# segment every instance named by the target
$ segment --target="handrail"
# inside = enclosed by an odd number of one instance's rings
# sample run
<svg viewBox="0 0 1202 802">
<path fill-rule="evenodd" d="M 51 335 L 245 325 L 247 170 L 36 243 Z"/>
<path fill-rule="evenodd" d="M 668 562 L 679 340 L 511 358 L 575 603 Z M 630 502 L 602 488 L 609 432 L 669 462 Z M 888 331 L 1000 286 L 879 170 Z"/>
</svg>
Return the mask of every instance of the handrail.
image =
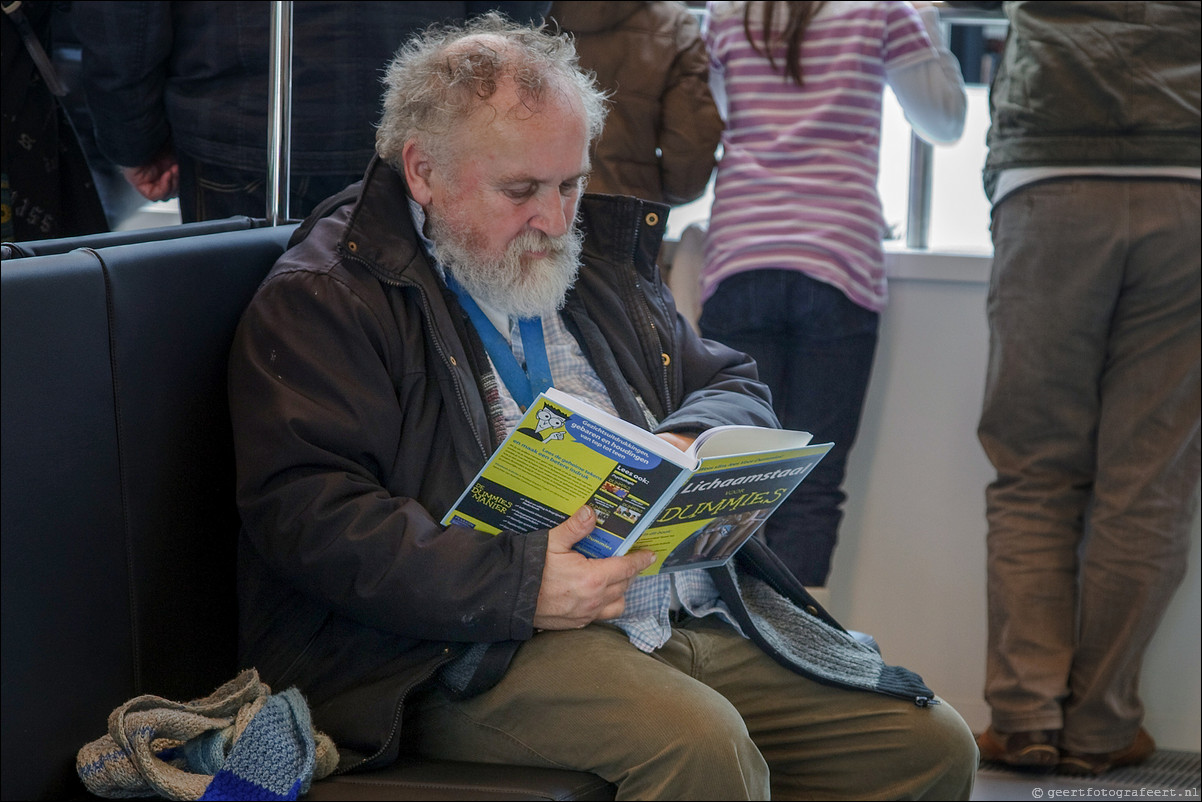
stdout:
<svg viewBox="0 0 1202 802">
<path fill-rule="evenodd" d="M 266 217 L 270 226 L 276 226 L 288 222 L 290 195 L 290 136 L 291 114 L 291 52 L 293 25 L 292 20 L 293 3 L 289 0 L 274 0 L 271 4 L 271 37 L 269 64 L 269 89 L 267 191 Z"/>
<path fill-rule="evenodd" d="M 933 158 L 933 147 L 911 131 L 908 191 L 907 198 L 907 219 L 905 237 L 907 247 L 913 249 L 926 249 L 929 241 L 929 228 L 932 186 Z"/>
</svg>

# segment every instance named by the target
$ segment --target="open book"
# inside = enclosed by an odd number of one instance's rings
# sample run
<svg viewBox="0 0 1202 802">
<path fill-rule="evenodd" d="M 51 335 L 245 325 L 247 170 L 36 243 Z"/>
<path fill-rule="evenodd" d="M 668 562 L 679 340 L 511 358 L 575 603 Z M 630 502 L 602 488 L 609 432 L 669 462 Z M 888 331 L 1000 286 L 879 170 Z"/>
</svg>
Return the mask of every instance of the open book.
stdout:
<svg viewBox="0 0 1202 802">
<path fill-rule="evenodd" d="M 652 550 L 658 558 L 644 574 L 718 565 L 728 561 L 815 466 L 834 444 L 810 445 L 810 433 L 746 426 L 720 426 L 701 433 L 688 451 L 680 451 L 665 440 L 574 397 L 553 388 L 537 397 L 516 429 L 510 434 L 442 520 L 443 525 L 461 525 L 494 534 L 503 531 L 527 532 L 556 526 L 587 503 L 597 512 L 596 528 L 574 548 L 589 557 L 609 557 L 635 549 Z"/>
</svg>

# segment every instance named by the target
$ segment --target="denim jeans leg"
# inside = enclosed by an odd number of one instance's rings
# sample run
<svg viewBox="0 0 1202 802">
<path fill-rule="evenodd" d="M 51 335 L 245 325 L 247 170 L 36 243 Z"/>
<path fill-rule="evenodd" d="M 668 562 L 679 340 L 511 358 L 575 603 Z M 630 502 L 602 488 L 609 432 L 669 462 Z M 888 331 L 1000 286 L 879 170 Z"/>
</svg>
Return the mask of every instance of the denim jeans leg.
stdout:
<svg viewBox="0 0 1202 802">
<path fill-rule="evenodd" d="M 236 216 L 246 216 L 258 219 L 265 218 L 267 213 L 267 185 L 265 172 L 243 170 L 200 162 L 185 154 L 179 154 L 180 178 L 180 206 L 182 222 L 223 219 Z M 360 179 L 361 175 L 294 175 L 289 179 L 289 219 L 298 220 L 307 216 L 318 203 Z"/>
<path fill-rule="evenodd" d="M 180 202 L 181 220 L 186 223 L 207 220 L 218 220 L 236 216 L 262 218 L 266 216 L 266 183 L 264 174 L 205 163 L 185 154 L 177 154 L 180 171 Z"/>
<path fill-rule="evenodd" d="M 806 586 L 824 586 L 829 574 L 846 495 L 842 488 L 848 455 L 857 434 L 877 340 L 879 315 L 850 301 L 839 289 L 799 272 L 787 270 L 760 270 L 735 275 L 722 282 L 703 308 L 700 325 L 703 335 L 750 354 L 758 363 L 761 379 L 772 391 L 774 409 L 784 427 L 812 432 L 815 442 L 835 442 L 835 447 L 764 526 L 767 542 Z"/>
</svg>

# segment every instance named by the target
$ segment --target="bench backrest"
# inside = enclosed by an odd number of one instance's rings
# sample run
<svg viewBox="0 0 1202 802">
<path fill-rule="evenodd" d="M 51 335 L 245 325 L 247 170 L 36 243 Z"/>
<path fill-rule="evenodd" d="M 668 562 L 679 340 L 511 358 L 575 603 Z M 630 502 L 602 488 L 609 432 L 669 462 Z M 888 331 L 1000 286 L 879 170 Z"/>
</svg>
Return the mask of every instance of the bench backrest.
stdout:
<svg viewBox="0 0 1202 802">
<path fill-rule="evenodd" d="M 110 232 L 19 243 L 3 242 L 2 247 L 4 260 L 64 253 L 83 248 L 101 249 L 120 245 L 180 238 L 220 232 L 249 229 L 263 225 L 265 220 L 241 216 L 152 228 Z"/>
<path fill-rule="evenodd" d="M 295 229 L 292 225 L 225 232 L 5 261 L 0 268 L 2 379 L 0 447 L 3 638 L 3 798 L 26 799 L 74 796 L 81 790 L 73 770 L 74 753 L 102 733 L 109 711 L 133 696 L 149 693 L 173 699 L 195 699 L 232 677 L 236 669 L 235 549 L 238 518 L 233 499 L 234 467 L 226 394 L 226 363 L 238 317 Z"/>
</svg>

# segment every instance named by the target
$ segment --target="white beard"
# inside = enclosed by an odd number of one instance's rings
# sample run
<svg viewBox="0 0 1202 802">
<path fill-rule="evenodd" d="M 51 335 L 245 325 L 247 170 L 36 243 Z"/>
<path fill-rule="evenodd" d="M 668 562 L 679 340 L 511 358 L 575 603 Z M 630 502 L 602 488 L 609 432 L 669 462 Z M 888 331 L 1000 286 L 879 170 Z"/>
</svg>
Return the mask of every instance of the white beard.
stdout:
<svg viewBox="0 0 1202 802">
<path fill-rule="evenodd" d="M 568 291 L 574 284 L 579 270 L 583 236 L 575 226 L 557 239 L 535 230 L 524 232 L 510 243 L 502 257 L 484 257 L 468 244 L 467 239 L 433 214 L 429 214 L 430 238 L 434 245 L 434 257 L 472 297 L 504 314 L 518 318 L 541 317 L 562 309 Z M 546 250 L 549 254 L 541 259 L 523 263 L 521 255 L 533 250 Z"/>
</svg>

